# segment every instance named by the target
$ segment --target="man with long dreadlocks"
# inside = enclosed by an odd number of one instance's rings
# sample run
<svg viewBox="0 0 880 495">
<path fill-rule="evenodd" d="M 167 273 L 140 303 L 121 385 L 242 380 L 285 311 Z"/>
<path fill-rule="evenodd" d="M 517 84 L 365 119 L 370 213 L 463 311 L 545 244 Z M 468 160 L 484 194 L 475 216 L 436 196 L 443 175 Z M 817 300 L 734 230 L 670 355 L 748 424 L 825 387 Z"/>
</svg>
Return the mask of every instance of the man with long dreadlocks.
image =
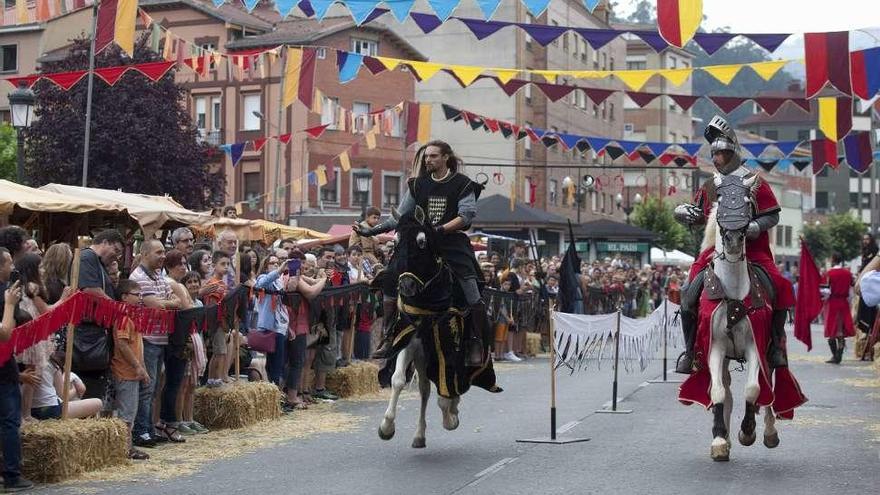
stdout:
<svg viewBox="0 0 880 495">
<path fill-rule="evenodd" d="M 768 365 L 772 368 L 787 367 L 784 326 L 789 309 L 795 305 L 792 284 L 779 273 L 771 251 L 768 230 L 778 224 L 780 207 L 768 183 L 759 176 L 750 199 L 753 218 L 747 229 L 746 256 L 749 262 L 762 268 L 765 285 L 771 284 L 775 290 L 771 327 L 771 338 L 767 350 Z M 704 269 L 712 262 L 714 255 L 714 246 L 710 246 L 702 252 L 691 268 L 688 285 L 682 289 L 681 314 L 683 331 L 686 343 L 686 350 L 679 358 L 676 368 L 677 373 L 689 374 L 693 371 L 695 342 L 697 337 L 697 313 L 699 298 L 703 288 Z M 735 132 L 721 116 L 715 116 L 706 127 L 703 135 L 711 147 L 712 160 L 718 173 L 724 176 L 732 174 L 747 178 L 756 175 L 742 164 L 740 147 Z M 674 211 L 676 220 L 685 225 L 692 226 L 705 224 L 717 199 L 714 178 L 709 178 L 697 193 L 694 204 L 685 204 L 677 206 Z"/>
<path fill-rule="evenodd" d="M 468 366 L 481 366 L 484 357 L 482 337 L 489 329 L 487 310 L 480 291 L 481 272 L 469 240 L 463 231 L 469 228 L 476 214 L 476 202 L 483 187 L 459 171 L 462 163 L 448 144 L 442 141 L 431 141 L 421 148 L 415 157 L 413 175 L 407 182 L 407 188 L 396 211 L 388 220 L 371 228 L 365 228 L 361 225 L 354 225 L 353 230 L 359 235 L 368 237 L 394 230 L 401 216 L 412 212 L 420 206 L 433 227 L 442 237 L 440 248 L 441 256 L 452 270 L 460 286 L 462 296 L 469 307 L 474 327 L 467 354 Z M 394 313 L 397 301 L 397 274 L 389 267 L 383 285 L 383 296 L 384 334 L 382 346 L 371 356 L 376 359 L 385 359 L 392 348 Z"/>
</svg>

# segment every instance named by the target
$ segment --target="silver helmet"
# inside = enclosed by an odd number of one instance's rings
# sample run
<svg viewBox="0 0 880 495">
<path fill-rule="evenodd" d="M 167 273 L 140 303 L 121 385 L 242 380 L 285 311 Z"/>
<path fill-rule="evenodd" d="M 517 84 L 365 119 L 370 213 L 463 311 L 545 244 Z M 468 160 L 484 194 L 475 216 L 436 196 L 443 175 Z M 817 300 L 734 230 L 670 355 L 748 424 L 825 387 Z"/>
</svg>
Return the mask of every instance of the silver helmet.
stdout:
<svg viewBox="0 0 880 495">
<path fill-rule="evenodd" d="M 736 134 L 729 124 L 723 117 L 716 115 L 711 120 L 705 129 L 704 136 L 710 145 L 711 153 L 713 154 L 718 151 L 727 150 L 732 151 L 734 155 L 725 170 L 718 170 L 724 174 L 726 174 L 739 167 L 741 160 L 740 148 Z"/>
</svg>

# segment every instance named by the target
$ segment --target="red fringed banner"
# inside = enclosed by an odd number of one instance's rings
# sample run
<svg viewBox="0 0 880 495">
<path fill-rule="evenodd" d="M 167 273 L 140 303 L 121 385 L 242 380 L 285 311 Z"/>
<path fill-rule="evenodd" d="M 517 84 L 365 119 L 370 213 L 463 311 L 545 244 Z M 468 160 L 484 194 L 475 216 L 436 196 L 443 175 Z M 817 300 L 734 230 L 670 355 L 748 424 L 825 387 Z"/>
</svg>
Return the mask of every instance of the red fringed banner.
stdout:
<svg viewBox="0 0 880 495">
<path fill-rule="evenodd" d="M 108 84 L 112 86 L 126 73 L 130 71 L 136 71 L 155 82 L 165 75 L 175 64 L 175 62 L 162 61 L 122 66 L 115 66 L 95 69 L 95 75 Z M 86 76 L 88 71 L 81 70 L 72 72 L 37 74 L 6 78 L 9 83 L 17 87 L 20 83 L 24 83 L 31 88 L 37 81 L 44 79 L 49 81 L 66 91 L 70 89 Z"/>
</svg>

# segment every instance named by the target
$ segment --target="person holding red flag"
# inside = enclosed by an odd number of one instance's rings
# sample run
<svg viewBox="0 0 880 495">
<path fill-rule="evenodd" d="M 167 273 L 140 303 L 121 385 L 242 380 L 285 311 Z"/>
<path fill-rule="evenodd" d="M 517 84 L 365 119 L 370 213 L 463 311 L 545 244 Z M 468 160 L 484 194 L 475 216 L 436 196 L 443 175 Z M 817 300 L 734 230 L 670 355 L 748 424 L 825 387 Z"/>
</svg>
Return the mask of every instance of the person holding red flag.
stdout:
<svg viewBox="0 0 880 495">
<path fill-rule="evenodd" d="M 850 312 L 850 306 L 849 302 L 850 290 L 854 283 L 854 278 L 850 270 L 844 266 L 842 254 L 835 253 L 831 256 L 833 266 L 827 273 L 824 281 L 826 286 L 823 290 L 824 294 L 828 294 L 826 302 L 826 313 L 824 334 L 833 356 L 825 363 L 837 364 L 841 362 L 845 346 L 845 337 L 855 337 L 853 321 Z"/>
</svg>

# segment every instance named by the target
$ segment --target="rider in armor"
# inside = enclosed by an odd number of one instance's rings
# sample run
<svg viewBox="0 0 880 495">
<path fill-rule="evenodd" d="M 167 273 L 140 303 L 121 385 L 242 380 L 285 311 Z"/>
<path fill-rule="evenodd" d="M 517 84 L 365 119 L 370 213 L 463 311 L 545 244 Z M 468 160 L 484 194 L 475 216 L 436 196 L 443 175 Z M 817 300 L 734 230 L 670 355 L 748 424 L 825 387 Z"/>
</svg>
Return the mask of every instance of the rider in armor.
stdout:
<svg viewBox="0 0 880 495">
<path fill-rule="evenodd" d="M 414 211 L 419 205 L 426 214 L 426 219 L 443 238 L 439 248 L 441 256 L 451 269 L 459 283 L 464 298 L 471 311 L 471 317 L 474 326 L 467 353 L 469 365 L 481 365 L 483 360 L 482 334 L 489 329 L 487 309 L 480 292 L 477 278 L 481 273 L 469 239 L 464 231 L 469 228 L 476 214 L 476 201 L 482 186 L 458 171 L 462 163 L 448 144 L 442 141 L 431 141 L 416 154 L 413 175 L 409 180 L 399 206 L 388 220 L 369 229 L 357 224 L 353 228 L 358 235 L 369 237 L 396 229 L 398 218 Z M 386 321 L 382 346 L 371 356 L 376 359 L 385 359 L 392 348 L 393 318 L 389 317 L 397 299 L 396 276 L 391 276 L 383 288 L 383 304 Z"/>
<path fill-rule="evenodd" d="M 771 254 L 768 230 L 778 224 L 780 207 L 768 183 L 759 176 L 750 199 L 753 217 L 747 228 L 746 256 L 750 263 L 763 269 L 775 289 L 771 327 L 771 339 L 767 351 L 767 360 L 770 368 L 787 367 L 784 327 L 788 311 L 795 303 L 791 283 L 780 274 Z M 704 270 L 712 261 L 715 247 L 711 246 L 702 252 L 690 269 L 688 285 L 682 288 L 681 307 L 682 326 L 687 349 L 679 358 L 676 368 L 677 373 L 690 374 L 693 370 L 694 352 L 697 330 L 699 298 L 703 287 Z M 748 179 L 755 174 L 743 166 L 740 148 L 735 132 L 721 116 L 715 116 L 705 129 L 704 136 L 711 146 L 712 161 L 718 173 L 724 176 L 732 174 Z M 674 209 L 675 219 L 686 226 L 704 225 L 717 199 L 714 179 L 710 178 L 696 194 L 695 204 L 681 204 Z"/>
</svg>

